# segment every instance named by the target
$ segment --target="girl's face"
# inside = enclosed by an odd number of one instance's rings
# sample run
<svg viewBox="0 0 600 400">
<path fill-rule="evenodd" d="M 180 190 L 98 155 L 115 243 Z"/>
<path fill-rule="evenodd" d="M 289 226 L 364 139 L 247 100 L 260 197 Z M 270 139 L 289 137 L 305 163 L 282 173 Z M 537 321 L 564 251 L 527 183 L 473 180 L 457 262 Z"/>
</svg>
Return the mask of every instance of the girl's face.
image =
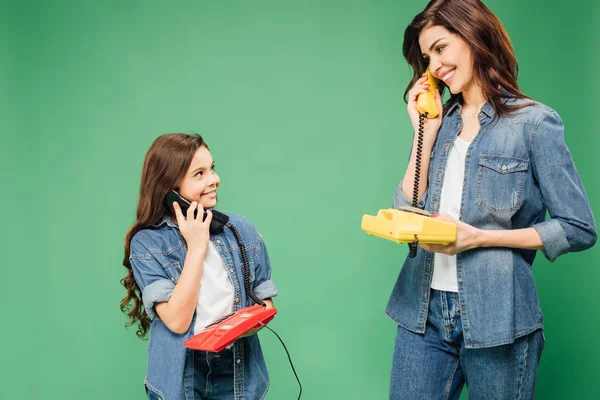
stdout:
<svg viewBox="0 0 600 400">
<path fill-rule="evenodd" d="M 201 145 L 196 152 L 184 177 L 180 183 L 179 188 L 179 193 L 191 202 L 195 201 L 201 204 L 205 208 L 213 208 L 217 203 L 217 189 L 220 183 L 220 179 L 214 168 L 214 162 L 209 150 L 205 147 Z"/>
<path fill-rule="evenodd" d="M 470 90 L 474 83 L 473 72 L 473 62 L 470 47 L 461 37 L 450 32 L 445 28 L 441 26 L 431 26 L 422 30 L 419 39 L 420 48 L 424 58 L 429 61 L 429 67 L 431 72 L 435 77 L 444 81 L 452 94 L 456 94 Z"/>
</svg>

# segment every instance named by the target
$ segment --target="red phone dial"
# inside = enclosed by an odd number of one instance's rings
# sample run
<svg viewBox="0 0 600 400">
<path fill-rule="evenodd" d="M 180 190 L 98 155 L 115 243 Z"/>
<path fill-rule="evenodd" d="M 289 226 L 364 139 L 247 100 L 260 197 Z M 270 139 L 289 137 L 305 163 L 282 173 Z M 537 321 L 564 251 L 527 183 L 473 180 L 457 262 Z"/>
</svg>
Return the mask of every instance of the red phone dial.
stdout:
<svg viewBox="0 0 600 400">
<path fill-rule="evenodd" d="M 276 308 L 271 308 L 267 309 L 260 305 L 254 305 L 242 309 L 216 323 L 209 326 L 200 333 L 187 340 L 184 344 L 186 348 L 211 352 L 219 352 L 235 342 L 238 338 L 252 329 L 265 325 L 272 319 L 277 312 Z"/>
</svg>

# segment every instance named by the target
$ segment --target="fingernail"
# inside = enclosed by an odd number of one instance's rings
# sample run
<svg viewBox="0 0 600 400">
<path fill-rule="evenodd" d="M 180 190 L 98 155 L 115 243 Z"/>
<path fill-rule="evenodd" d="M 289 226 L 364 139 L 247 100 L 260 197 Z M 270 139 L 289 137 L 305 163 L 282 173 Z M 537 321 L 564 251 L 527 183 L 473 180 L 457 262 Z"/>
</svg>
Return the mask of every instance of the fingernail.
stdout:
<svg viewBox="0 0 600 400">
<path fill-rule="evenodd" d="M 439 217 L 439 214 L 432 214 L 432 217 L 435 218 Z"/>
</svg>

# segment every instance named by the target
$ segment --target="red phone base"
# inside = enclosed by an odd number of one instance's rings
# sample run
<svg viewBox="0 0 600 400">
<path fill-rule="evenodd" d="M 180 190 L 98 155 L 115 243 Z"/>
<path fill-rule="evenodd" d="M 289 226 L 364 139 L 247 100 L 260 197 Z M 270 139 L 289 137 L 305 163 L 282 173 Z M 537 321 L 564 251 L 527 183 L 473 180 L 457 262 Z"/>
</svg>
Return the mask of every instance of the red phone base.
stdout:
<svg viewBox="0 0 600 400">
<path fill-rule="evenodd" d="M 266 324 L 273 319 L 277 311 L 274 307 L 267 309 L 260 305 L 255 305 L 241 309 L 228 318 L 215 325 L 210 326 L 197 335 L 196 335 L 184 342 L 184 346 L 191 349 L 212 352 L 219 352 L 235 342 L 238 338 L 252 329 Z"/>
</svg>

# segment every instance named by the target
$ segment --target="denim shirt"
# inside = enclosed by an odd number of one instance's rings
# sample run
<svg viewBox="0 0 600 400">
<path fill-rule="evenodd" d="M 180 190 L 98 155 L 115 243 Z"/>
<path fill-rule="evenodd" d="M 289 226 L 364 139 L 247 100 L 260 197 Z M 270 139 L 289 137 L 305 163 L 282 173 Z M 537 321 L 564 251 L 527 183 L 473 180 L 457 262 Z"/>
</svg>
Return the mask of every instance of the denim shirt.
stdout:
<svg viewBox="0 0 600 400">
<path fill-rule="evenodd" d="M 194 399 L 194 368 L 190 349 L 184 348 L 184 341 L 193 336 L 195 312 L 188 331 L 183 335 L 170 331 L 155 312 L 154 304 L 169 300 L 181 274 L 187 251 L 186 243 L 173 219 L 166 215 L 158 223 L 135 234 L 131 242 L 130 260 L 136 281 L 140 288 L 145 309 L 151 321 L 148 354 L 148 364 L 145 385 L 150 397 L 164 399 Z M 233 346 L 234 368 L 234 400 L 265 398 L 269 385 L 269 379 L 265 362 L 257 334 L 235 341 Z M 237 228 L 245 245 L 250 265 L 250 286 L 258 298 L 264 299 L 276 296 L 278 291 L 271 279 L 271 268 L 268 253 L 262 238 L 254 226 L 247 218 L 227 213 L 231 223 Z M 234 311 L 253 304 L 244 289 L 242 262 L 239 246 L 231 230 L 226 227 L 223 232 L 210 237 L 223 261 L 234 287 Z"/>
<path fill-rule="evenodd" d="M 538 102 L 506 116 L 497 117 L 491 103 L 487 101 L 478 116 L 481 129 L 470 145 L 466 155 L 460 220 L 475 227 L 486 230 L 504 230 L 534 227 L 541 238 L 544 256 L 551 261 L 570 251 L 580 251 L 593 246 L 597 237 L 595 224 L 588 199 L 564 139 L 563 124 L 557 112 Z M 494 247 L 474 249 L 457 254 L 457 281 L 465 348 L 482 348 L 511 343 L 517 338 L 543 327 L 542 316 L 535 286 L 532 267 L 537 250 Z M 434 262 L 434 253 L 419 248 L 416 258 L 406 258 L 385 311 L 400 326 L 418 333 L 425 332 Z M 463 126 L 460 103 L 454 102 L 446 111 L 431 154 L 428 176 L 428 186 L 418 205 L 433 213 L 438 212 L 447 158 L 454 141 Z M 394 195 L 394 208 L 412 204 L 403 193 L 401 181 Z M 521 104 L 530 100 L 511 100 L 506 104 Z M 547 210 L 551 218 L 546 220 Z"/>
</svg>

